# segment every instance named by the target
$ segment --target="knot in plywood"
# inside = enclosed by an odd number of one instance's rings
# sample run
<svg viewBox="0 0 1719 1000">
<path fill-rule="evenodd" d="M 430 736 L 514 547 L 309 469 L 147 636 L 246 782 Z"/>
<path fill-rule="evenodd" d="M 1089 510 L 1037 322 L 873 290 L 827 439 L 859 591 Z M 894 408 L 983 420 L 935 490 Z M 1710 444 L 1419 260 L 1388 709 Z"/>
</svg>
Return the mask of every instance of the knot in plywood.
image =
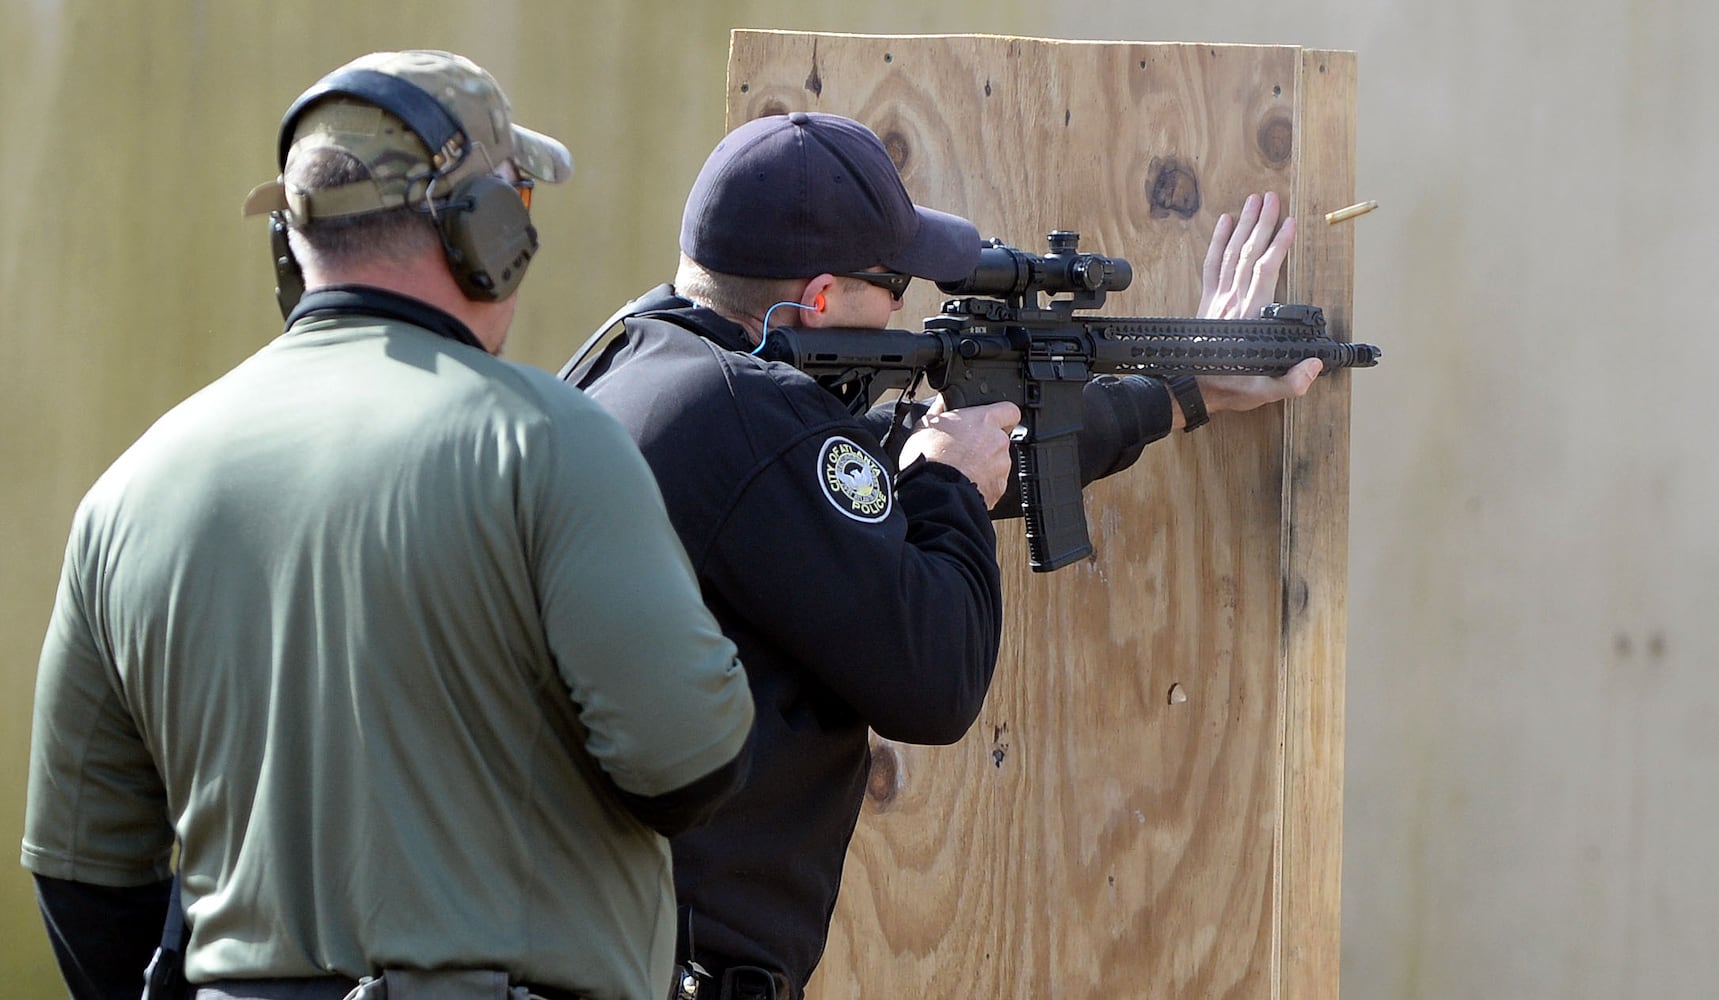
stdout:
<svg viewBox="0 0 1719 1000">
<path fill-rule="evenodd" d="M 877 810 L 886 811 L 894 804 L 900 792 L 902 780 L 902 770 L 898 753 L 892 745 L 884 742 L 874 742 L 871 748 L 871 760 L 866 787 L 866 799 Z"/>
<path fill-rule="evenodd" d="M 1293 149 L 1294 128 L 1291 118 L 1286 114 L 1279 112 L 1268 116 L 1260 123 L 1256 135 L 1257 145 L 1268 164 L 1274 167 L 1283 167 L 1289 164 Z"/>
<path fill-rule="evenodd" d="M 1147 195 L 1152 215 L 1156 217 L 1175 215 L 1185 219 L 1193 217 L 1201 207 L 1200 185 L 1193 168 L 1175 157 L 1154 157 L 1148 169 L 1148 184 Z"/>
</svg>

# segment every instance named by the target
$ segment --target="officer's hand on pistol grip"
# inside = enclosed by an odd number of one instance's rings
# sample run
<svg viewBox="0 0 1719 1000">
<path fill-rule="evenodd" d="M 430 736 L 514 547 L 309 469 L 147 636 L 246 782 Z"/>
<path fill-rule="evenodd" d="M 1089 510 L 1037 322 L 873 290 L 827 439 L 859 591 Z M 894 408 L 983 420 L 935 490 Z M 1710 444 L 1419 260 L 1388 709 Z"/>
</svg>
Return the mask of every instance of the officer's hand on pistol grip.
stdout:
<svg viewBox="0 0 1719 1000">
<path fill-rule="evenodd" d="M 945 411 L 940 398 L 935 400 L 903 448 L 901 464 L 905 466 L 920 457 L 954 467 L 975 484 L 989 508 L 1002 496 L 1013 470 L 1010 453 L 1011 434 L 1022 415 L 1014 403 L 1006 401 Z"/>
</svg>

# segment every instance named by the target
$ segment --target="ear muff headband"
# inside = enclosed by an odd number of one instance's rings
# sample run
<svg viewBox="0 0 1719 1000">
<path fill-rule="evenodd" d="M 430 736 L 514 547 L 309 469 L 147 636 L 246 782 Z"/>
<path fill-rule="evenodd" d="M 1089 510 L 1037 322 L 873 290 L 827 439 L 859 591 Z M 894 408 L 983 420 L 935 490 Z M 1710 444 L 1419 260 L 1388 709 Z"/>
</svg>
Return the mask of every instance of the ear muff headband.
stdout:
<svg viewBox="0 0 1719 1000">
<path fill-rule="evenodd" d="M 283 117 L 279 137 L 278 159 L 280 168 L 284 170 L 296 128 L 296 119 L 311 103 L 332 95 L 350 96 L 378 106 L 395 115 L 422 140 L 434 157 L 446 157 L 449 162 L 437 165 L 438 173 L 445 173 L 465 153 L 464 129 L 434 97 L 416 85 L 397 77 L 371 69 L 348 69 L 333 73 L 319 81 L 296 100 Z"/>
</svg>

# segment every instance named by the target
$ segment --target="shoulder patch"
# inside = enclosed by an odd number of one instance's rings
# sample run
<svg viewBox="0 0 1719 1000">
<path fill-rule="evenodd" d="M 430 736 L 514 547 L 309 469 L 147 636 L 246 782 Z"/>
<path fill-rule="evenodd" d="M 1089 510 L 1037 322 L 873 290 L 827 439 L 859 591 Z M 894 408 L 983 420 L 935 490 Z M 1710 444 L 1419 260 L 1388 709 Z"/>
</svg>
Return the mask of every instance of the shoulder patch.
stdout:
<svg viewBox="0 0 1719 1000">
<path fill-rule="evenodd" d="M 846 437 L 834 436 L 825 441 L 819 452 L 817 474 L 825 496 L 836 509 L 845 515 L 861 522 L 874 523 L 882 521 L 889 515 L 892 504 L 892 488 L 887 471 L 872 455 Z"/>
</svg>

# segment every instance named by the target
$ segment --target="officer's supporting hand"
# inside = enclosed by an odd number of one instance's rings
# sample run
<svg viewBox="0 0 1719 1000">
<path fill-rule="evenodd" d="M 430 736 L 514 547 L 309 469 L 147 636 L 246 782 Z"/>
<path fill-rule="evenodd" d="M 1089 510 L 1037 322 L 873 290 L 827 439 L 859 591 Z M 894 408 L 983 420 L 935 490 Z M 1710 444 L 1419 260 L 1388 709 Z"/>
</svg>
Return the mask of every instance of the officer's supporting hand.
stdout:
<svg viewBox="0 0 1719 1000">
<path fill-rule="evenodd" d="M 1282 265 L 1295 235 L 1295 219 L 1288 218 L 1278 227 L 1281 206 L 1276 193 L 1248 196 L 1237 221 L 1226 214 L 1219 217 L 1202 269 L 1202 295 L 1199 315 L 1204 318 L 1238 318 L 1258 316 L 1260 309 L 1271 301 Z M 1243 411 L 1307 393 L 1323 366 L 1319 359 L 1307 359 L 1280 377 L 1254 376 L 1202 376 L 1199 381 L 1208 412 Z"/>
<path fill-rule="evenodd" d="M 994 506 L 1004 493 L 1013 470 L 1010 453 L 1010 433 L 1022 417 L 1015 403 L 1006 401 L 945 411 L 941 397 L 936 397 L 917 427 L 904 444 L 899 463 L 903 468 L 919 457 L 951 466 L 959 471 L 977 486 L 988 508 Z"/>
</svg>

